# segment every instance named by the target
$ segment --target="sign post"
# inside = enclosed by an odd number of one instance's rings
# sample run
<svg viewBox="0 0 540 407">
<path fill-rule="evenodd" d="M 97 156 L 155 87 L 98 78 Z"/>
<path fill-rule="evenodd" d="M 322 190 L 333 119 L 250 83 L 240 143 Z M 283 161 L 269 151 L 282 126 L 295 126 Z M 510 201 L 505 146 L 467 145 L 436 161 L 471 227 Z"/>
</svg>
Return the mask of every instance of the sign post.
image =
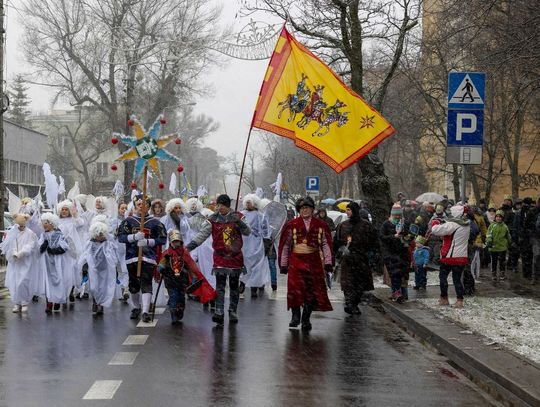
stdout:
<svg viewBox="0 0 540 407">
<path fill-rule="evenodd" d="M 448 79 L 448 100 L 447 133 L 446 164 L 462 164 L 461 201 L 466 202 L 466 165 L 482 163 L 483 132 L 485 97 L 485 73 L 471 72 L 450 72 Z"/>
</svg>

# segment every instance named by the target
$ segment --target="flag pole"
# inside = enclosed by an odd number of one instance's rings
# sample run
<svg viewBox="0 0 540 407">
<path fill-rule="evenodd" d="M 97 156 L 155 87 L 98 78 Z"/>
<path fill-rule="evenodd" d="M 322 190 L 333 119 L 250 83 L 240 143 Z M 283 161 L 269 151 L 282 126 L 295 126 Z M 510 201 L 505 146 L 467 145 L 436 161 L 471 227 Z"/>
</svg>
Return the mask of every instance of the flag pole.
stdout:
<svg viewBox="0 0 540 407">
<path fill-rule="evenodd" d="M 244 171 L 247 154 L 250 140 L 251 134 L 253 127 L 251 126 L 249 131 L 247 140 L 244 153 L 243 158 L 240 174 L 240 176 L 237 193 L 235 207 L 235 211 L 239 210 L 238 209 L 238 206 L 243 178 Z"/>
<path fill-rule="evenodd" d="M 142 190 L 143 200 L 141 208 L 140 232 L 144 233 L 145 218 L 145 214 L 147 209 L 146 207 L 147 193 L 147 183 L 148 167 L 146 163 L 143 172 L 143 185 Z M 143 247 L 139 247 L 138 250 L 137 274 L 137 277 L 140 277 L 142 268 Z"/>
</svg>

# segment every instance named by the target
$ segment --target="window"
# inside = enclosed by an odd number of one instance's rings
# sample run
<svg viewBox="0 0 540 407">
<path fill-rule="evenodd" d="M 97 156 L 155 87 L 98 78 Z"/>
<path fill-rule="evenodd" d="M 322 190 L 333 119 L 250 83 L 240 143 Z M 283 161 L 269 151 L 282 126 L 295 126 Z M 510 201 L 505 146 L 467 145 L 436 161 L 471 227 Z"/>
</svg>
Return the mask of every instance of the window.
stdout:
<svg viewBox="0 0 540 407">
<path fill-rule="evenodd" d="M 19 176 L 18 178 L 19 173 L 18 162 L 16 161 L 10 160 L 10 168 L 11 182 L 19 182 Z"/>
<path fill-rule="evenodd" d="M 26 163 L 20 163 L 19 170 L 19 182 L 24 183 L 28 183 L 28 164 Z"/>
<path fill-rule="evenodd" d="M 36 178 L 37 173 L 36 171 L 37 167 L 36 165 L 30 164 L 29 167 L 29 175 L 28 182 L 35 185 L 37 182 L 37 176 Z"/>
<path fill-rule="evenodd" d="M 100 162 L 98 163 L 97 164 L 97 168 L 96 175 L 100 177 L 104 177 L 108 175 L 108 163 Z"/>
<path fill-rule="evenodd" d="M 11 178 L 10 177 L 10 169 L 9 164 L 10 166 L 10 160 L 4 160 L 4 180 L 7 182 L 9 182 Z"/>
<path fill-rule="evenodd" d="M 57 140 L 58 148 L 61 153 L 66 153 L 67 150 L 69 146 L 69 137 L 65 136 L 60 136 Z"/>
</svg>

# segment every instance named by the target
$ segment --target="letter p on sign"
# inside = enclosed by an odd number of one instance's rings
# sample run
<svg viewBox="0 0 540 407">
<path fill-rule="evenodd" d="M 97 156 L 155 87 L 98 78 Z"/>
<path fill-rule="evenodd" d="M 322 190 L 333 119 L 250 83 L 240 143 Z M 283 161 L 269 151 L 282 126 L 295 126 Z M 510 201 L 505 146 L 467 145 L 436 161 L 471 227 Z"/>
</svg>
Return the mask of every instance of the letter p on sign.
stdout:
<svg viewBox="0 0 540 407">
<path fill-rule="evenodd" d="M 461 112 L 457 114 L 456 120 L 457 118 L 456 129 L 456 141 L 463 141 L 463 134 L 474 134 L 477 129 L 477 119 L 475 114 L 471 113 L 465 113 Z"/>
</svg>

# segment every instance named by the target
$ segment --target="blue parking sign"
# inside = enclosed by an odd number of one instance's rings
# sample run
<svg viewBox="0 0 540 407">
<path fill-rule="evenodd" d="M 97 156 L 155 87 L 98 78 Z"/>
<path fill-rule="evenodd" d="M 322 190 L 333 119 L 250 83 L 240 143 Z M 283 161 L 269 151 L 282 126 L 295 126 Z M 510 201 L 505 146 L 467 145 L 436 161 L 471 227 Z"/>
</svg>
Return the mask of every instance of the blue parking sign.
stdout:
<svg viewBox="0 0 540 407">
<path fill-rule="evenodd" d="M 483 143 L 483 128 L 484 114 L 483 110 L 452 109 L 448 111 L 447 140 L 447 145 L 463 145 L 472 146 L 477 145 L 481 146 Z"/>
<path fill-rule="evenodd" d="M 317 176 L 310 176 L 306 177 L 306 191 L 309 192 L 314 192 L 319 191 L 319 177 Z"/>
</svg>

